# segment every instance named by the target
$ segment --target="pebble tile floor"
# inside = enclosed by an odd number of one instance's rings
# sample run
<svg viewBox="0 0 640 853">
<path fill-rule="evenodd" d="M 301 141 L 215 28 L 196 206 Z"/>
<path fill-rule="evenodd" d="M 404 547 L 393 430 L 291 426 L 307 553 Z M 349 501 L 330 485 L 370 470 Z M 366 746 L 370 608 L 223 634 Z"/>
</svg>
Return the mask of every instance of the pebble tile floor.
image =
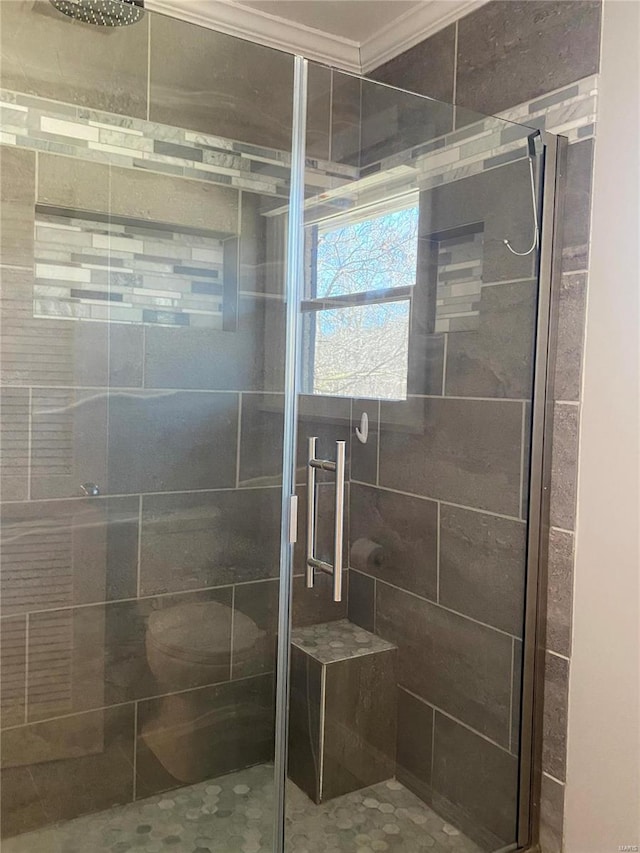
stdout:
<svg viewBox="0 0 640 853">
<path fill-rule="evenodd" d="M 271 850 L 273 826 L 273 767 L 261 765 L 209 781 L 127 805 L 72 820 L 54 827 L 26 834 L 3 842 L 2 853 L 160 853 L 266 853 Z M 481 853 L 480 848 L 437 815 L 398 782 L 391 780 L 335 799 L 319 806 L 315 805 L 293 784 L 289 783 L 287 821 L 287 853 L 374 853 L 379 850 L 394 853 Z"/>
</svg>

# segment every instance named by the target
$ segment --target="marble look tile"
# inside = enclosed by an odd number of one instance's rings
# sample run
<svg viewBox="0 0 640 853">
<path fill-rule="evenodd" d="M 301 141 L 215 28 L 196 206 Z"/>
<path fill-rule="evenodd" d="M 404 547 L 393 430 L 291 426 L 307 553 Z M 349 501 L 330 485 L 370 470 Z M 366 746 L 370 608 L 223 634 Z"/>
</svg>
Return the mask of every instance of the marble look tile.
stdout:
<svg viewBox="0 0 640 853">
<path fill-rule="evenodd" d="M 433 708 L 401 688 L 398 688 L 398 716 L 397 761 L 396 775 L 398 779 L 425 802 L 431 802 L 431 787 L 433 732 Z"/>
<path fill-rule="evenodd" d="M 81 815 L 129 802 L 133 793 L 133 769 L 134 705 L 125 705 L 117 708 L 95 711 L 7 730 L 3 735 L 3 754 L 2 789 L 4 798 L 3 821 L 7 835 L 58 822 L 68 821 Z M 28 787 L 24 775 L 27 769 L 33 786 Z"/>
<path fill-rule="evenodd" d="M 35 179 L 35 156 L 33 152 L 4 145 L 0 149 L 0 247 L 3 264 L 11 265 L 30 266 L 33 261 Z M 3 7 L 2 14 L 9 10 Z M 19 4 L 8 4 L 13 7 Z"/>
<path fill-rule="evenodd" d="M 534 347 L 537 287 L 534 281 L 481 288 L 478 328 L 474 330 L 448 333 L 445 390 L 446 395 L 470 397 L 501 397 L 527 399 L 532 396 Z"/>
<path fill-rule="evenodd" d="M 290 149 L 293 93 L 293 56 L 188 23 L 159 15 L 153 18 L 151 29 L 150 92 L 150 120 L 218 135 L 247 143 L 283 149 Z M 177 43 L 181 45 L 180 52 L 173 49 Z"/>
<path fill-rule="evenodd" d="M 63 15 L 43 0 L 32 3 L 9 3 L 2 6 L 2 87 L 81 106 L 104 110 L 129 116 L 146 117 L 148 14 L 134 26 L 112 28 L 92 27 Z"/>
<path fill-rule="evenodd" d="M 205 688 L 175 697 L 138 703 L 137 774 L 136 798 L 141 799 L 162 791 L 167 791 L 257 764 L 273 760 L 274 741 L 273 678 L 269 674 Z"/>
<path fill-rule="evenodd" d="M 545 659 L 544 716 L 543 752 L 542 761 L 543 770 L 559 781 L 565 781 L 569 675 L 569 660 L 547 652 Z"/>
<path fill-rule="evenodd" d="M 370 72 L 368 76 L 374 80 L 446 102 L 454 103 L 455 35 L 456 24 L 453 24 L 437 32 Z"/>
<path fill-rule="evenodd" d="M 3 508 L 2 529 L 3 564 L 5 571 L 0 584 L 3 614 L 26 612 L 136 596 L 139 498 L 112 498 L 96 497 L 83 500 L 34 501 L 8 504 Z M 48 554 L 48 562 L 42 562 L 41 554 Z"/>
<path fill-rule="evenodd" d="M 517 636 L 522 634 L 524 618 L 524 599 L 526 564 L 526 525 L 522 522 L 514 521 L 442 504 L 440 508 L 440 553 L 439 600 L 444 606 Z"/>
<path fill-rule="evenodd" d="M 568 657 L 571 655 L 573 590 L 574 553 L 574 534 L 551 528 L 549 538 L 547 617 L 547 632 L 546 641 L 548 649 Z"/>
<path fill-rule="evenodd" d="M 437 595 L 437 566 L 438 510 L 435 502 L 352 483 L 350 491 L 350 566 L 406 590 L 434 600 Z"/>
<path fill-rule="evenodd" d="M 484 847 L 487 842 L 493 840 L 493 846 L 485 849 L 496 849 L 500 843 L 504 846 L 515 842 L 517 806 L 518 761 L 515 757 L 436 711 L 435 716 L 433 776 L 434 808 L 445 812 L 460 828 Z"/>
<path fill-rule="evenodd" d="M 511 664 L 512 649 L 511 638 L 378 581 L 377 594 L 376 631 L 398 647 L 398 681 L 401 686 L 501 744 L 508 746 L 510 720 Z"/>
<path fill-rule="evenodd" d="M 333 602 L 333 578 L 323 573 L 316 573 L 313 587 L 307 590 L 304 576 L 300 575 L 293 578 L 293 599 L 292 624 L 294 628 L 314 625 L 331 621 L 345 619 L 347 615 L 349 572 L 343 573 L 343 600 L 339 602 Z"/>
<path fill-rule="evenodd" d="M 489 115 L 540 96 L 598 71 L 601 4 L 589 0 L 574 2 L 516 0 L 517 2 L 495 0 L 462 18 L 458 25 L 457 101 L 462 105 Z M 535 42 L 535 51 L 530 47 Z"/>
<path fill-rule="evenodd" d="M 573 530 L 575 525 L 579 428 L 580 413 L 578 405 L 569 405 L 555 404 L 552 445 L 552 462 L 550 512 L 551 525 L 567 530 Z"/>
<path fill-rule="evenodd" d="M 142 507 L 142 532 L 140 558 L 140 589 L 146 595 L 238 583 L 277 576 L 279 563 L 280 511 L 281 498 L 279 488 L 257 489 L 144 496 Z"/>
<path fill-rule="evenodd" d="M 229 487 L 235 486 L 238 413 L 238 394 L 168 391 L 164 392 L 116 392 L 109 397 L 109 490 L 116 493 L 172 491 Z"/>
<path fill-rule="evenodd" d="M 479 401 L 429 398 L 423 399 L 414 398 L 400 403 L 382 403 L 381 410 L 380 460 L 380 485 L 450 502 L 510 515 L 518 515 L 520 506 L 520 477 L 522 417 L 521 404 L 504 401 Z"/>
<path fill-rule="evenodd" d="M 291 645 L 290 665 L 288 777 L 307 794 L 311 801 L 316 805 L 320 800 L 320 780 L 316 767 L 321 748 L 321 710 L 323 706 L 322 682 L 324 667 L 318 661 L 306 654 L 298 647 Z"/>
<path fill-rule="evenodd" d="M 561 280 L 559 304 L 556 361 L 554 383 L 554 395 L 556 400 L 567 401 L 576 401 L 580 400 L 584 338 L 584 323 L 586 310 L 587 276 L 583 273 L 564 274 Z"/>
</svg>

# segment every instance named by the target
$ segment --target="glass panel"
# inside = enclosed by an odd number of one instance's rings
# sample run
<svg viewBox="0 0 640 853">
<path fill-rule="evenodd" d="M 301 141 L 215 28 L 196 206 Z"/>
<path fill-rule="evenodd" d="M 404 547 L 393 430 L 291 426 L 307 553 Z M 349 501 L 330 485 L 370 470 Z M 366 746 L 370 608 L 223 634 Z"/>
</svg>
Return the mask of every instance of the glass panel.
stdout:
<svg viewBox="0 0 640 853">
<path fill-rule="evenodd" d="M 321 192 L 308 185 L 305 203 L 305 272 L 298 468 L 300 518 L 315 526 L 315 537 L 300 529 L 295 566 L 291 668 L 287 850 L 322 850 L 498 850 L 515 843 L 518 793 L 519 720 L 526 555 L 529 438 L 537 293 L 537 250 L 527 252 L 535 232 L 530 162 L 537 182 L 541 167 L 538 142 L 526 142 L 531 130 L 319 67 L 314 75 L 329 77 L 334 98 L 325 105 L 330 155 Z M 336 472 L 322 460 L 311 466 L 317 483 L 310 493 L 306 473 L 308 440 L 316 435 L 314 459 L 336 461 L 339 441 L 346 443 L 348 479 L 345 487 L 342 597 L 334 601 Z M 310 97 L 309 114 L 317 128 L 319 104 Z"/>
<path fill-rule="evenodd" d="M 269 213 L 289 202 L 293 57 L 148 12 L 132 25 L 107 28 L 65 16 L 63 3 L 22 1 L 1 3 L 2 355 L 2 804 L 2 853 L 49 851 L 271 850 L 273 834 L 274 684 L 281 504 L 285 232 Z M 253 440 L 263 423 L 270 441 Z"/>
</svg>

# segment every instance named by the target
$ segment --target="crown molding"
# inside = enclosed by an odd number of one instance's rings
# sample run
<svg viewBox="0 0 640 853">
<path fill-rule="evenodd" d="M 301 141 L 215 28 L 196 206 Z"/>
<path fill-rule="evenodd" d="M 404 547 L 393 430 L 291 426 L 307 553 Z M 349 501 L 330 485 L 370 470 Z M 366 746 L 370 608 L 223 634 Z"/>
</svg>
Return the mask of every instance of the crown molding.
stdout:
<svg viewBox="0 0 640 853">
<path fill-rule="evenodd" d="M 145 7 L 150 10 L 273 48 L 304 56 L 310 59 L 356 74 L 365 74 L 427 38 L 487 2 L 489 0 L 425 0 L 361 43 L 321 31 L 287 19 L 245 6 L 233 0 L 146 0 Z"/>
<path fill-rule="evenodd" d="M 489 0 L 428 0 L 424 1 L 420 5 L 404 13 L 394 21 L 361 43 L 360 50 L 361 73 L 366 74 L 405 51 L 484 4 Z"/>
<path fill-rule="evenodd" d="M 309 59 L 324 63 L 355 74 L 361 74 L 360 45 L 356 41 L 323 32 L 289 20 L 226 0 L 146 0 L 145 7 L 151 11 L 157 12 L 273 48 L 304 56 Z"/>
</svg>

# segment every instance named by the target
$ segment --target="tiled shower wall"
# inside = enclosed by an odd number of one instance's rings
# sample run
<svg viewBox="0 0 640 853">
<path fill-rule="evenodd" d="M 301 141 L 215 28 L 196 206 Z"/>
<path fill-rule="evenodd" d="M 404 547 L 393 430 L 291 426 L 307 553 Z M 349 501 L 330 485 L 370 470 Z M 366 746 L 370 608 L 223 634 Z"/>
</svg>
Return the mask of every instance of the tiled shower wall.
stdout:
<svg viewBox="0 0 640 853">
<path fill-rule="evenodd" d="M 2 169 L 2 605 L 3 833 L 10 835 L 181 785 L 149 748 L 142 733 L 152 731 L 162 697 L 175 692 L 184 697 L 186 738 L 203 712 L 211 723 L 199 767 L 208 776 L 272 758 L 274 644 L 277 619 L 281 444 L 257 441 L 256 416 L 266 417 L 282 441 L 282 249 L 268 253 L 264 212 L 287 197 L 292 91 L 292 58 L 259 47 L 249 62 L 246 43 L 155 15 L 130 28 L 106 31 L 68 20 L 46 2 L 2 3 L 1 85 L 4 91 Z M 219 651 L 215 673 L 198 668 L 189 674 L 152 671 L 146 634 L 150 616 L 178 605 L 216 603 Z M 319 111 L 309 130 L 310 154 L 327 159 L 332 148 L 350 151 L 349 99 L 330 105 L 331 72 L 316 77 Z M 296 579 L 295 619 L 301 624 L 335 618 L 344 612 L 328 606 L 325 586 L 308 594 Z M 213 324 L 202 301 L 202 265 L 194 251 L 209 251 L 207 284 L 223 272 L 222 306 Z M 262 641 L 245 650 L 241 630 L 243 614 L 262 630 Z M 64 230 L 63 240 L 43 240 L 43 217 Z M 192 311 L 180 312 L 165 288 L 169 280 Z M 331 176 L 310 161 L 308 176 L 333 183 L 341 173 Z M 73 268 L 76 281 L 61 294 L 61 267 Z M 82 484 L 98 484 L 100 497 L 81 497 Z M 70 258 L 68 246 L 75 241 L 83 258 Z M 120 262 L 133 268 L 133 279 L 125 281 Z"/>
<path fill-rule="evenodd" d="M 550 118 L 557 100 L 556 90 L 571 91 L 578 82 L 598 72 L 601 2 L 575 2 L 493 0 L 372 72 L 371 77 L 471 109 L 510 118 L 514 106 L 538 100 L 541 118 Z M 571 619 L 577 465 L 585 307 L 589 253 L 590 206 L 595 126 L 590 126 L 574 135 L 556 122 L 547 121 L 546 128 L 569 136 L 564 242 L 555 387 L 555 407 L 549 575 L 541 841 L 544 853 L 558 853 L 562 848 L 568 681 L 571 652 Z M 507 531 L 489 533 L 478 514 L 467 517 L 475 522 L 476 532 L 463 527 L 464 512 L 458 511 L 459 519 L 440 519 L 440 573 L 471 560 L 470 546 L 477 550 L 472 562 L 480 568 L 480 591 L 474 588 L 473 606 L 490 592 L 497 573 L 504 573 L 510 564 L 504 548 L 509 546 Z M 457 727 L 446 717 L 441 717 L 442 736 L 469 756 L 473 747 L 487 753 L 487 768 L 500 759 L 499 753 L 467 730 Z M 459 774 L 457 794 L 483 810 L 486 815 L 495 810 L 495 790 L 476 785 L 465 790 L 465 775 L 469 765 L 466 761 Z M 409 696 L 404 704 L 407 724 L 414 733 L 424 730 L 423 718 L 431 719 L 431 707 Z M 406 752 L 422 769 L 432 762 L 429 739 L 417 734 L 407 739 Z M 481 542 L 501 542 L 500 548 L 483 561 Z M 353 575 L 351 607 L 356 607 L 356 591 L 360 586 Z M 450 565 L 443 547 L 458 556 Z M 437 761 L 433 763 L 433 774 L 438 772 Z"/>
</svg>

